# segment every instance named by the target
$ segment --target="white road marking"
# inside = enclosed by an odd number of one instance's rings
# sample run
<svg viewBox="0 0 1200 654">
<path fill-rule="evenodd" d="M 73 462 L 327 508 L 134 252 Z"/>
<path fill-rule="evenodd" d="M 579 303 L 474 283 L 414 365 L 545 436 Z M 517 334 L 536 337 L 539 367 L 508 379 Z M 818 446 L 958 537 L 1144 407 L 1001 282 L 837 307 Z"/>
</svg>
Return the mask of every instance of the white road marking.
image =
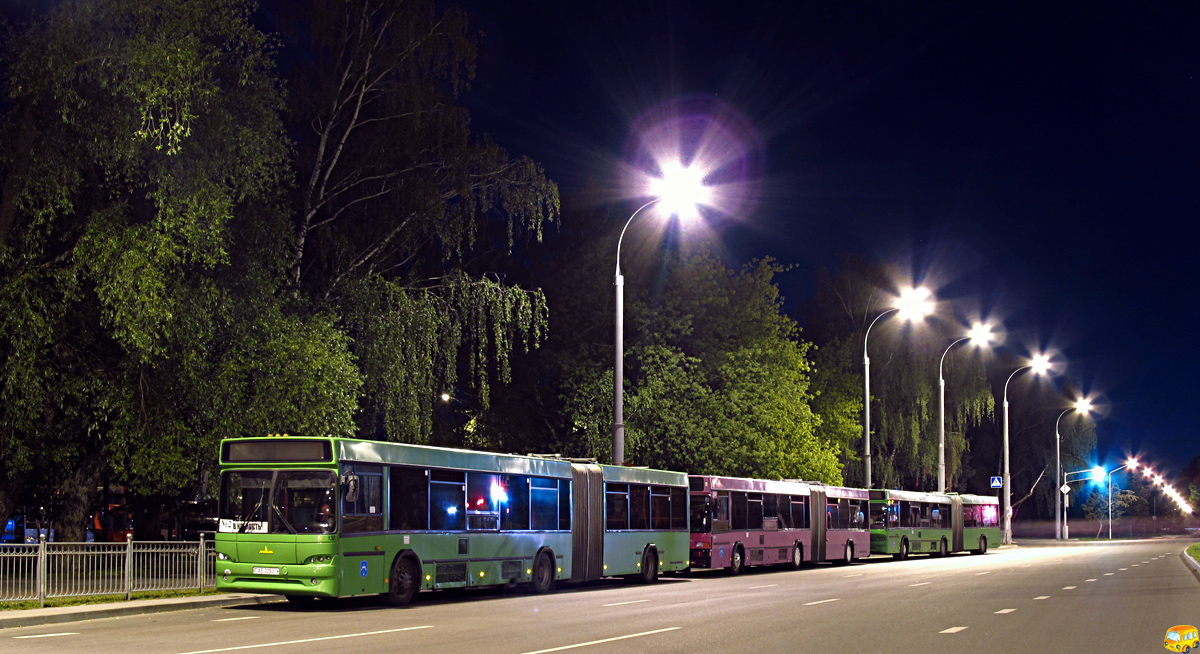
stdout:
<svg viewBox="0 0 1200 654">
<path fill-rule="evenodd" d="M 63 632 L 59 633 L 41 634 L 36 635 L 18 636 L 12 637 L 15 639 L 27 639 L 49 637 L 53 637 L 75 635 L 79 635 L 78 632 Z"/>
<path fill-rule="evenodd" d="M 1084 581 L 1089 582 L 1093 582 L 1098 580 L 1095 578 L 1090 578 L 1092 579 L 1087 579 Z"/>
<path fill-rule="evenodd" d="M 927 585 L 931 583 L 932 582 L 918 582 L 920 583 L 910 584 L 910 587 L 913 587 Z"/>
<path fill-rule="evenodd" d="M 637 603 L 647 602 L 650 600 L 644 599 L 640 600 L 637 600 L 621 602 L 602 605 L 604 607 L 608 607 L 625 605 Z"/>
<path fill-rule="evenodd" d="M 1140 564 L 1132 564 L 1131 567 L 1139 567 Z"/>
<path fill-rule="evenodd" d="M 995 612 L 995 614 L 1007 614 L 1013 612 L 1014 612 L 1018 609 L 1011 608 L 1007 608 L 1009 609 L 1003 609 Z"/>
<path fill-rule="evenodd" d="M 767 585 L 764 585 L 760 586 L 750 587 L 747 589 L 759 589 L 772 587 L 776 587 L 778 585 L 776 584 L 771 584 Z"/>
<path fill-rule="evenodd" d="M 960 626 L 958 627 L 952 627 L 941 631 L 938 633 L 947 634 L 954 634 L 969 628 L 965 626 Z"/>
<path fill-rule="evenodd" d="M 254 619 L 258 619 L 262 616 L 246 616 L 244 617 L 238 617 L 219 619 L 211 620 L 214 622 L 237 621 Z"/>
<path fill-rule="evenodd" d="M 350 634 L 305 639 L 270 643 L 204 650 L 189 652 L 183 654 L 210 654 L 220 652 L 234 651 L 295 644 L 324 641 L 348 638 L 393 633 L 412 630 L 432 628 L 432 625 L 419 626 Z"/>
<path fill-rule="evenodd" d="M 1048 599 L 1051 597 L 1049 596 L 1039 596 L 1032 599 L 1037 600 L 1043 600 Z"/>
<path fill-rule="evenodd" d="M 1112 572 L 1108 573 L 1104 573 L 1104 576 L 1112 576 L 1116 573 L 1111 573 Z"/>
<path fill-rule="evenodd" d="M 825 603 L 839 601 L 839 599 L 835 598 L 833 599 L 829 599 L 817 601 L 806 603 L 803 605 L 808 606 Z"/>
<path fill-rule="evenodd" d="M 1062 589 L 1063 590 L 1070 590 L 1078 588 L 1075 586 L 1067 586 Z"/>
<path fill-rule="evenodd" d="M 526 654 L 543 654 L 588 646 L 598 644 L 656 634 L 680 629 L 680 627 L 670 627 L 651 631 L 632 634 L 599 640 L 534 651 L 523 653 Z"/>
<path fill-rule="evenodd" d="M 1119 571 L 1126 571 L 1129 569 L 1127 568 L 1119 568 Z"/>
<path fill-rule="evenodd" d="M 987 575 L 985 574 L 990 574 L 990 571 L 986 571 L 984 572 L 976 573 L 976 576 Z"/>
</svg>

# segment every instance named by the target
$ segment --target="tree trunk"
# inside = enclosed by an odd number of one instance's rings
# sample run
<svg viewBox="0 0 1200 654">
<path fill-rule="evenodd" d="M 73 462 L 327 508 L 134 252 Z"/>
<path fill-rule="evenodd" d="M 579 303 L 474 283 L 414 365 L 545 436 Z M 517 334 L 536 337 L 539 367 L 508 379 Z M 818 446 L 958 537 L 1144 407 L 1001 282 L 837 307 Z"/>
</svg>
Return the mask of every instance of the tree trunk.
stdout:
<svg viewBox="0 0 1200 654">
<path fill-rule="evenodd" d="M 86 538 L 87 520 L 96 498 L 96 490 L 102 476 L 100 457 L 89 457 L 79 463 L 75 470 L 62 484 L 59 489 L 63 503 L 61 512 L 56 521 L 56 539 L 65 542 L 83 542 Z"/>
</svg>

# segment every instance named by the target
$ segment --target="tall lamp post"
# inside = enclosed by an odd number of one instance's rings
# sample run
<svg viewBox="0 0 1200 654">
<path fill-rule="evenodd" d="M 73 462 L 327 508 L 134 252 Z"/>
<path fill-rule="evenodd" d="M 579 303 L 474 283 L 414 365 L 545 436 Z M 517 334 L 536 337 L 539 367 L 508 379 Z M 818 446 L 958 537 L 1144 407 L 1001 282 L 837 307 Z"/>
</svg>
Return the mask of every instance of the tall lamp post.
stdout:
<svg viewBox="0 0 1200 654">
<path fill-rule="evenodd" d="M 943 376 L 943 367 L 946 356 L 953 347 L 959 343 L 969 340 L 976 346 L 983 346 L 988 344 L 993 336 L 989 325 L 978 323 L 972 327 L 967 335 L 952 342 L 945 350 L 939 362 L 939 459 L 938 492 L 944 492 L 946 487 L 945 438 L 944 424 L 945 420 L 945 382 Z"/>
<path fill-rule="evenodd" d="M 1112 475 L 1116 472 L 1126 468 L 1131 470 L 1135 470 L 1139 464 L 1135 458 L 1131 458 L 1123 465 L 1106 472 L 1103 467 L 1099 466 L 1093 469 L 1093 478 L 1097 481 L 1102 481 L 1106 474 L 1108 478 L 1108 539 L 1112 540 Z"/>
<path fill-rule="evenodd" d="M 710 189 L 703 184 L 704 173 L 699 168 L 676 165 L 665 168 L 663 177 L 653 184 L 651 191 L 655 197 L 638 208 L 626 222 L 620 234 L 617 247 L 614 283 L 615 289 L 614 390 L 612 438 L 613 465 L 624 465 L 623 376 L 623 278 L 620 267 L 620 252 L 625 232 L 636 216 L 649 206 L 659 203 L 666 211 L 668 216 L 673 215 L 685 216 L 694 213 L 696 206 L 707 201 L 710 196 Z"/>
<path fill-rule="evenodd" d="M 864 336 L 864 472 L 866 488 L 872 488 L 871 452 L 870 441 L 870 362 L 867 347 L 870 330 L 878 320 L 891 313 L 898 312 L 905 321 L 921 319 L 933 312 L 934 303 L 929 290 L 923 287 L 904 289 L 892 308 L 886 310 L 877 316 L 869 325 Z"/>
<path fill-rule="evenodd" d="M 1063 540 L 1062 527 L 1066 518 L 1063 516 L 1062 497 L 1063 493 L 1060 488 L 1064 483 L 1062 479 L 1061 454 L 1061 438 L 1059 430 L 1061 419 L 1068 413 L 1074 411 L 1085 416 L 1090 412 L 1092 406 L 1088 399 L 1084 398 L 1077 401 L 1074 406 L 1063 411 L 1056 421 L 1055 431 L 1056 447 L 1056 488 L 1055 492 L 1056 540 Z"/>
<path fill-rule="evenodd" d="M 1025 369 L 1032 369 L 1035 375 L 1044 374 L 1049 368 L 1049 358 L 1044 353 L 1033 357 L 1029 364 L 1019 367 L 1011 373 L 1005 384 L 1003 394 L 1003 490 L 1002 498 L 1003 526 L 1002 540 L 1004 544 L 1011 544 L 1012 540 L 1011 527 L 1011 490 L 1009 444 L 1009 425 L 1007 391 L 1008 384 L 1016 374 Z"/>
</svg>

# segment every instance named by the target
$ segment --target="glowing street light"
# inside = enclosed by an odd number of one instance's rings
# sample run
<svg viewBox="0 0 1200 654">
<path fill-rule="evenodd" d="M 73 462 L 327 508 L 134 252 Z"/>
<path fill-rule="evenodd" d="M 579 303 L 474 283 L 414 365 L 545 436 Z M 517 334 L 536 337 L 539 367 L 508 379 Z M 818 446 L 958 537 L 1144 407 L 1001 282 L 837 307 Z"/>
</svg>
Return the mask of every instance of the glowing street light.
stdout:
<svg viewBox="0 0 1200 654">
<path fill-rule="evenodd" d="M 1073 411 L 1085 416 L 1090 412 L 1093 407 L 1090 401 L 1085 398 L 1081 398 L 1070 408 L 1063 411 L 1056 421 L 1055 433 L 1056 445 L 1056 490 L 1062 485 L 1061 475 L 1062 471 L 1060 450 L 1061 438 L 1059 430 L 1059 425 L 1063 416 Z M 1063 526 L 1065 519 L 1063 513 L 1062 498 L 1063 494 L 1060 489 L 1055 492 L 1056 540 L 1063 540 Z"/>
<path fill-rule="evenodd" d="M 618 240 L 615 274 L 615 314 L 614 411 L 612 433 L 613 465 L 624 465 L 623 385 L 623 278 L 620 267 L 620 252 L 624 234 L 633 220 L 641 211 L 658 202 L 666 212 L 667 216 L 675 215 L 685 220 L 697 216 L 697 205 L 708 203 L 711 199 L 711 189 L 704 186 L 704 171 L 695 167 L 686 167 L 681 164 L 664 165 L 663 176 L 651 183 L 650 191 L 655 197 L 634 211 L 623 227 Z"/>
<path fill-rule="evenodd" d="M 1007 390 L 1008 384 L 1017 373 L 1026 369 L 1031 369 L 1036 376 L 1048 372 L 1050 365 L 1049 357 L 1044 354 L 1038 354 L 1027 364 L 1019 367 L 1011 373 L 1004 386 L 1003 403 L 1003 491 L 1002 498 L 1003 526 L 1002 540 L 1004 544 L 1011 544 L 1012 540 L 1011 525 L 1011 487 L 1009 453 L 1009 428 Z"/>
<path fill-rule="evenodd" d="M 870 362 L 867 349 L 869 333 L 876 321 L 893 312 L 899 312 L 899 316 L 906 321 L 919 321 L 933 312 L 934 304 L 931 291 L 923 287 L 903 289 L 893 306 L 880 314 L 871 322 L 864 336 L 864 465 L 865 487 L 872 488 L 870 433 L 870 395 L 869 372 Z"/>
<path fill-rule="evenodd" d="M 1103 467 L 1097 465 L 1093 470 L 1093 479 L 1098 482 L 1102 482 L 1106 474 L 1108 478 L 1108 539 L 1112 540 L 1112 474 L 1126 468 L 1130 469 L 1131 471 L 1136 470 L 1139 464 L 1135 457 L 1127 459 L 1125 464 L 1110 471 L 1105 471 Z"/>
<path fill-rule="evenodd" d="M 946 487 L 945 438 L 944 430 L 945 406 L 945 382 L 942 374 L 944 359 L 954 345 L 968 340 L 977 347 L 986 346 L 993 337 L 990 326 L 982 323 L 976 323 L 970 330 L 967 335 L 954 341 L 947 347 L 942 356 L 939 363 L 939 457 L 938 492 L 944 492 Z"/>
</svg>

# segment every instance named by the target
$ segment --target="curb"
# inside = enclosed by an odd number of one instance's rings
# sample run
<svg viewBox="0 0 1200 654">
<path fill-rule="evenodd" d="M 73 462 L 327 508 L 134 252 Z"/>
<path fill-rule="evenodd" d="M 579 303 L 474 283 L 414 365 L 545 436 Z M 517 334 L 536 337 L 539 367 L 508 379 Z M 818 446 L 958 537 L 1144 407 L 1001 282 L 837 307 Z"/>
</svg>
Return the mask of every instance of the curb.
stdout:
<svg viewBox="0 0 1200 654">
<path fill-rule="evenodd" d="M 1195 577 L 1200 581 L 1200 564 L 1190 556 L 1187 554 L 1187 548 L 1184 548 L 1180 553 L 1180 557 L 1187 566 Z"/>
<path fill-rule="evenodd" d="M 275 603 L 283 600 L 283 596 L 240 594 L 235 596 L 183 598 L 176 600 L 145 600 L 107 604 L 98 604 L 46 609 L 27 609 L 8 615 L 0 614 L 0 629 L 46 625 L 144 614 L 226 606 Z"/>
</svg>

